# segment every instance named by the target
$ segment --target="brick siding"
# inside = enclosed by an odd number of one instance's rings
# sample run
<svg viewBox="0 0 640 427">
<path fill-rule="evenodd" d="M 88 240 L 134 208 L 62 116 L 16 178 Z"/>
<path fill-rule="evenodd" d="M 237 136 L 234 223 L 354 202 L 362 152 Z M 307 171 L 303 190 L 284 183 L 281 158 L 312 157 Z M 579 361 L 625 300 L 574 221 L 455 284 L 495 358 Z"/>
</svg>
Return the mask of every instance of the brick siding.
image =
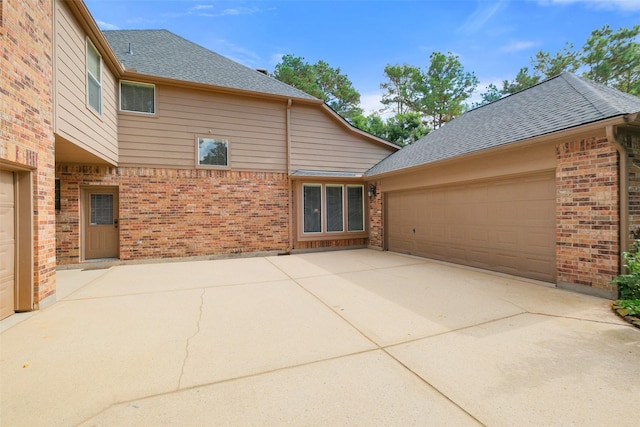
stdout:
<svg viewBox="0 0 640 427">
<path fill-rule="evenodd" d="M 80 194 L 82 186 L 117 186 L 119 190 L 120 260 L 150 259 L 258 252 L 285 251 L 288 246 L 288 188 L 287 175 L 282 173 L 240 172 L 234 171 L 135 168 L 119 168 L 103 166 L 58 165 L 56 173 L 61 183 L 61 209 L 57 217 L 58 244 L 57 257 L 59 264 L 71 264 L 80 262 Z"/>
<path fill-rule="evenodd" d="M 376 186 L 377 195 L 369 200 L 369 229 L 370 231 L 369 246 L 382 249 L 384 242 L 383 204 L 383 196 L 379 183 L 368 183 Z"/>
<path fill-rule="evenodd" d="M 640 134 L 635 133 L 625 133 L 617 137 L 627 150 L 628 158 L 628 202 L 629 204 L 627 237 L 629 248 L 635 239 L 640 239 Z"/>
<path fill-rule="evenodd" d="M 618 274 L 619 256 L 618 230 L 619 226 L 618 157 L 617 152 L 607 139 L 594 137 L 564 143 L 557 146 L 557 161 L 556 178 L 557 200 L 556 211 L 557 215 L 556 248 L 557 282 L 561 284 L 581 285 L 612 293 L 616 293 L 616 287 L 608 282 Z"/>
<path fill-rule="evenodd" d="M 0 22 L 0 75 L 2 79 L 0 86 L 0 134 L 2 141 L 0 149 L 0 159 L 13 165 L 31 170 L 33 179 L 34 266 L 34 300 L 36 304 L 55 292 L 55 228 L 54 183 L 54 137 L 52 124 L 53 112 L 52 36 L 53 32 L 52 2 L 48 0 L 14 0 L 2 2 L 2 18 Z"/>
</svg>

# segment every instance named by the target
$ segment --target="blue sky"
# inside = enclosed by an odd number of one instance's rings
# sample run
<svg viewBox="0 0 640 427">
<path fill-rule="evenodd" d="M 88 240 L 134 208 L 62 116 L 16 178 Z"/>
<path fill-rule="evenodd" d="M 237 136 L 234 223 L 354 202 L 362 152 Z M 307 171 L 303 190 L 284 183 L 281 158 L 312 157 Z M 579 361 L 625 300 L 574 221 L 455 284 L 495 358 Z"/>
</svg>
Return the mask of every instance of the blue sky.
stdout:
<svg viewBox="0 0 640 427">
<path fill-rule="evenodd" d="M 467 0 L 231 0 L 84 0 L 101 29 L 166 29 L 251 68 L 264 68 L 272 72 L 283 54 L 301 56 L 311 63 L 322 59 L 348 76 L 361 95 L 362 106 L 368 113 L 380 107 L 380 85 L 384 80 L 383 70 L 386 64 L 406 64 L 426 68 L 431 51 L 450 52 L 457 54 L 466 71 L 474 72 L 480 81 L 479 92 L 488 84 L 512 79 L 521 67 L 530 65 L 530 60 L 539 49 L 554 53 L 570 41 L 579 49 L 593 30 L 607 24 L 614 28 L 630 27 L 640 22 L 640 0 L 505 0 L 489 1 Z"/>
</svg>

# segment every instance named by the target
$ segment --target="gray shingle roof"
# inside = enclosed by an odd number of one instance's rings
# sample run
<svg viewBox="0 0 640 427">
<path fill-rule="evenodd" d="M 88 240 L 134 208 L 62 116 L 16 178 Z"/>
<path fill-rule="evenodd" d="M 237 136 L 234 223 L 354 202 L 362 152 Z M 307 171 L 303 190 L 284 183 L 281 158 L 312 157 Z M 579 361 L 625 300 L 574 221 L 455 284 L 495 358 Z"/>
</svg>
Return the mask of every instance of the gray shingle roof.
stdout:
<svg viewBox="0 0 640 427">
<path fill-rule="evenodd" d="M 500 146 L 614 117 L 640 112 L 640 98 L 616 90 L 587 80 L 570 73 L 563 73 L 522 91 L 468 112 L 455 119 L 412 144 L 391 155 L 367 171 L 366 175 L 371 176 L 430 163 Z"/>
<path fill-rule="evenodd" d="M 110 30 L 103 33 L 120 62 L 128 69 L 134 69 L 139 73 L 178 80 L 208 84 L 216 86 L 284 96 L 293 98 L 316 99 L 308 94 L 264 74 L 233 61 L 170 32 L 166 30 Z M 132 54 L 128 54 L 130 43 Z"/>
</svg>

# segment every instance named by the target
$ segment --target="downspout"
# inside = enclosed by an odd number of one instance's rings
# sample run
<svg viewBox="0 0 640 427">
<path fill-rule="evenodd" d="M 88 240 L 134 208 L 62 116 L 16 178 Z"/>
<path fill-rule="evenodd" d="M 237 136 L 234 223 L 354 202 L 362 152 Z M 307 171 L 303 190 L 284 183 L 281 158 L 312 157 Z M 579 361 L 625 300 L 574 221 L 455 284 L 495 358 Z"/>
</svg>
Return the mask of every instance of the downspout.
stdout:
<svg viewBox="0 0 640 427">
<path fill-rule="evenodd" d="M 621 254 L 628 251 L 628 235 L 629 231 L 628 226 L 628 155 L 626 150 L 616 138 L 616 133 L 613 125 L 606 126 L 606 134 L 607 138 L 612 144 L 619 154 L 619 196 L 620 222 L 619 233 L 620 261 L 619 269 L 620 273 L 624 273 L 624 268 L 625 262 Z"/>
<path fill-rule="evenodd" d="M 288 188 L 288 222 L 289 220 L 288 229 L 288 239 L 287 254 L 291 253 L 293 246 L 293 201 L 294 199 L 292 190 L 291 169 L 291 125 L 290 121 L 291 117 L 291 113 L 292 99 L 288 99 L 287 103 L 286 120 L 286 164 Z"/>
</svg>

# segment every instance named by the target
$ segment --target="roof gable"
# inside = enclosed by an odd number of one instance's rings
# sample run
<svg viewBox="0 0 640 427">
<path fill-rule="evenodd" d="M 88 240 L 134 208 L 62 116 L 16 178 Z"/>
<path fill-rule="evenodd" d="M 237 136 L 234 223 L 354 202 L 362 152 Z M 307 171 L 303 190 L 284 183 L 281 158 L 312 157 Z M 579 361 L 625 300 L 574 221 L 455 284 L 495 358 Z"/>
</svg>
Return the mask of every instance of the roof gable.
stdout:
<svg viewBox="0 0 640 427">
<path fill-rule="evenodd" d="M 640 98 L 616 90 L 587 80 L 570 73 L 563 73 L 522 91 L 470 111 L 462 115 L 410 145 L 391 155 L 370 169 L 366 175 L 371 176 L 431 163 L 528 139 L 623 115 L 640 112 Z"/>
<path fill-rule="evenodd" d="M 166 30 L 111 30 L 102 32 L 125 69 L 152 76 L 211 85 L 220 87 L 301 99 L 318 100 L 304 92 L 257 71 L 235 62 Z"/>
</svg>

